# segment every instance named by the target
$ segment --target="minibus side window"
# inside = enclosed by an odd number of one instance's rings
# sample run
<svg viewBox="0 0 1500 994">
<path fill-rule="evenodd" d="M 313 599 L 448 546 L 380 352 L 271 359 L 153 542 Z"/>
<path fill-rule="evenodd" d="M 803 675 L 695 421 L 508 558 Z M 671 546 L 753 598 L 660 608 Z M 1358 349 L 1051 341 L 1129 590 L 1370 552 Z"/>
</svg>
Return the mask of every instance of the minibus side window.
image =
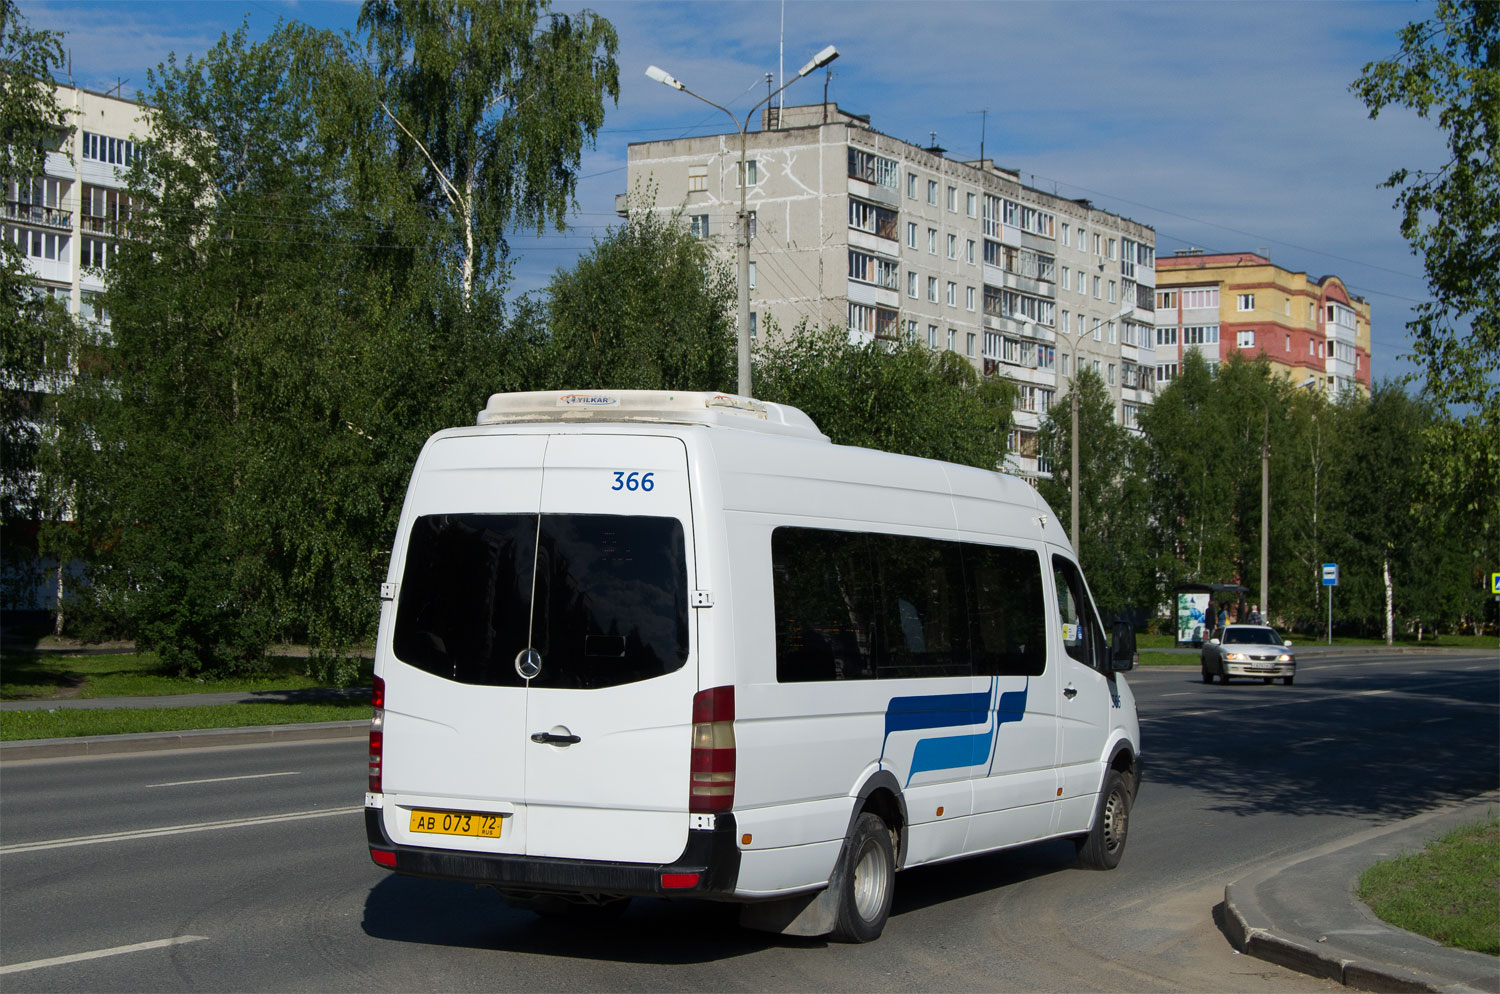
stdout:
<svg viewBox="0 0 1500 994">
<path fill-rule="evenodd" d="M 964 563 L 969 584 L 971 612 L 974 622 L 973 662 L 978 675 L 1042 675 L 1046 660 L 1045 613 L 1041 561 L 1037 552 L 1014 548 L 964 544 Z"/>
<path fill-rule="evenodd" d="M 772 533 L 773 592 L 775 608 L 777 669 L 777 682 L 800 682 L 873 678 L 873 621 L 876 601 L 866 538 L 863 534 L 812 529 L 782 527 Z"/>
<path fill-rule="evenodd" d="M 1063 643 L 1068 655 L 1080 662 L 1106 673 L 1110 671 L 1107 658 L 1108 649 L 1101 626 L 1094 611 L 1081 575 L 1076 565 L 1062 557 L 1054 556 L 1053 560 Z"/>
<path fill-rule="evenodd" d="M 961 551 L 958 543 L 903 536 L 873 534 L 869 537 L 881 600 L 877 627 L 877 679 L 970 676 L 968 622 Z"/>
</svg>

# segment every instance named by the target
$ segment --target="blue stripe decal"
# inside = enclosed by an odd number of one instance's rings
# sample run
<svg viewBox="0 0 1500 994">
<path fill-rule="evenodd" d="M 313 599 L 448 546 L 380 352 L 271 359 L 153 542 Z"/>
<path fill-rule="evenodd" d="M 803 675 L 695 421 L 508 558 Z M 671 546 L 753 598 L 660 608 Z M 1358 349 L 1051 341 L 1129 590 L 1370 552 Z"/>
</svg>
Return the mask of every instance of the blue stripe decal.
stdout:
<svg viewBox="0 0 1500 994">
<path fill-rule="evenodd" d="M 886 715 L 881 760 L 883 766 L 885 748 L 892 733 L 906 730 L 947 728 L 985 724 L 983 732 L 920 739 L 915 745 L 906 783 L 921 772 L 989 765 L 986 775 L 993 769 L 1000 725 L 1024 720 L 1030 678 L 1021 689 L 998 694 L 998 679 L 991 678 L 989 690 L 983 693 L 892 697 Z"/>
</svg>

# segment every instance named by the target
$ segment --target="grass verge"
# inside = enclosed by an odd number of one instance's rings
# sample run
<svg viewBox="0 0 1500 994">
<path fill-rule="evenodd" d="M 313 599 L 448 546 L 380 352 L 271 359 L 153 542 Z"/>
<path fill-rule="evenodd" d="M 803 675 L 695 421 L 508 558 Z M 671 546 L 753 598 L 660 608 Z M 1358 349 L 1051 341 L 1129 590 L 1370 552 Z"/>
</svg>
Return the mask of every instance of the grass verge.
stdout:
<svg viewBox="0 0 1500 994">
<path fill-rule="evenodd" d="M 1486 821 L 1464 826 L 1429 844 L 1421 853 L 1410 853 L 1370 866 L 1360 877 L 1358 895 L 1384 922 L 1430 938 L 1445 945 L 1493 955 L 1500 954 L 1500 818 L 1491 817 Z"/>
<path fill-rule="evenodd" d="M 0 712 L 0 741 L 91 736 L 129 733 L 176 731 L 369 719 L 371 711 L 369 703 L 297 703 L 267 702 L 191 707 L 33 710 Z"/>
<path fill-rule="evenodd" d="M 178 676 L 163 670 L 159 657 L 150 652 L 88 655 L 58 655 L 9 650 L 0 655 L 0 700 L 33 700 L 66 697 L 85 698 L 155 696 L 195 693 L 306 689 L 327 686 L 307 675 L 307 659 L 288 656 L 272 656 L 265 671 L 251 676 L 209 680 Z M 363 684 L 368 686 L 371 661 L 365 660 Z"/>
</svg>

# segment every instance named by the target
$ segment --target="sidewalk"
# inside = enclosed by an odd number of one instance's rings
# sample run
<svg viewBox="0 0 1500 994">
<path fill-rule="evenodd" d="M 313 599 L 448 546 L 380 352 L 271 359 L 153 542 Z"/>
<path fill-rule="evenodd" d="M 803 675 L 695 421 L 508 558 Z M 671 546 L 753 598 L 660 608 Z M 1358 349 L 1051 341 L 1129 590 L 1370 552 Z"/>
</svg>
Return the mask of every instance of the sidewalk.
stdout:
<svg viewBox="0 0 1500 994">
<path fill-rule="evenodd" d="M 1427 843 L 1460 826 L 1500 813 L 1500 792 L 1493 792 L 1395 823 L 1371 829 L 1265 869 L 1228 885 L 1225 892 L 1226 931 L 1237 949 L 1267 961 L 1364 990 L 1497 994 L 1500 990 L 1500 958 L 1445 947 L 1432 940 L 1384 924 L 1354 894 L 1361 871 L 1376 862 L 1408 852 L 1421 851 Z"/>
</svg>

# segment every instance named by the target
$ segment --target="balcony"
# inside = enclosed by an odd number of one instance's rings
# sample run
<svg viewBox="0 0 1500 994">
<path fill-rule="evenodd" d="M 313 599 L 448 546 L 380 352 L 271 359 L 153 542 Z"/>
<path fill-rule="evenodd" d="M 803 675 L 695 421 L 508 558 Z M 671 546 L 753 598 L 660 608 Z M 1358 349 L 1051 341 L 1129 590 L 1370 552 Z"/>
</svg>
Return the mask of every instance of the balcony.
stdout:
<svg viewBox="0 0 1500 994">
<path fill-rule="evenodd" d="M 64 230 L 71 230 L 72 212 L 55 208 L 8 200 L 4 204 L 4 215 L 6 219 L 37 226 L 48 227 Z"/>
</svg>

